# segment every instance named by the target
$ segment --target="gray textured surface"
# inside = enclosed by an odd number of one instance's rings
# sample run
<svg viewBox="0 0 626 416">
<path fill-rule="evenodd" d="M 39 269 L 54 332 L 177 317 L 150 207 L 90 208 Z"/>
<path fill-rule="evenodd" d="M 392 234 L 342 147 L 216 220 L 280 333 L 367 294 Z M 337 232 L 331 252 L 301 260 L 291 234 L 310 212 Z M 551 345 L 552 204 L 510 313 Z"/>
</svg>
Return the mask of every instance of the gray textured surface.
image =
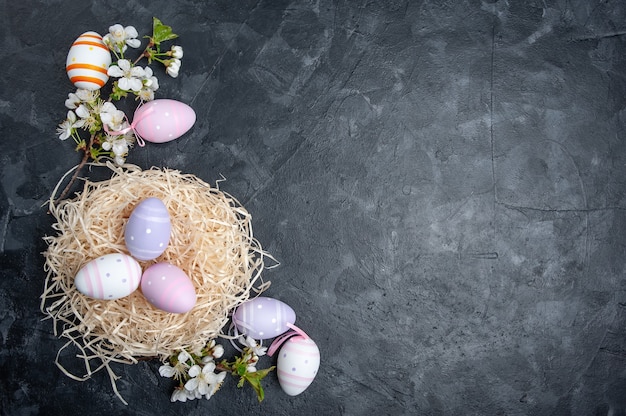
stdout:
<svg viewBox="0 0 626 416">
<path fill-rule="evenodd" d="M 626 7 L 622 1 L 487 1 L 293 2 L 137 1 L 88 2 L 0 0 L 0 49 L 5 60 L 0 85 L 0 344 L 0 405 L 3 415 L 120 414 L 414 415 L 626 415 L 626 278 L 625 269 L 626 187 Z M 43 286 L 42 236 L 51 233 L 51 220 L 42 206 L 62 174 L 78 162 L 68 143 L 59 143 L 54 130 L 65 114 L 63 101 L 72 88 L 63 70 L 67 48 L 77 35 L 89 29 L 104 32 L 112 23 L 132 24 L 145 34 L 153 15 L 174 27 L 186 52 L 180 78 L 163 80 L 157 95 L 190 103 L 199 119 L 191 132 L 173 143 L 132 150 L 129 161 L 143 167 L 162 166 L 190 172 L 211 183 L 225 175 L 222 188 L 240 199 L 252 214 L 255 234 L 282 265 L 264 275 L 274 283 L 268 293 L 295 308 L 299 325 L 318 343 L 323 357 L 319 375 L 307 391 L 294 399 L 282 394 L 274 376 L 266 380 L 266 401 L 259 406 L 250 390 L 238 391 L 231 379 L 212 400 L 170 405 L 171 382 L 158 376 L 158 362 L 119 367 L 119 389 L 130 404 L 127 408 L 116 399 L 103 373 L 82 384 L 63 376 L 52 362 L 62 341 L 56 340 L 49 321 L 41 321 L 38 298 Z"/>
</svg>

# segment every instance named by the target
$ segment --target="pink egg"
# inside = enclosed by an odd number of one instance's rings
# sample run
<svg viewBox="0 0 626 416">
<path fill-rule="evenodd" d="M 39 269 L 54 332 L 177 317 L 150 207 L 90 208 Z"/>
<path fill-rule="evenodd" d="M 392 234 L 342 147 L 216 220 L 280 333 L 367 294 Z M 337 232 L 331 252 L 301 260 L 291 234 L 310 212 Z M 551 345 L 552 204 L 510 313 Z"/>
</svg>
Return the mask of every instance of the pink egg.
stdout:
<svg viewBox="0 0 626 416">
<path fill-rule="evenodd" d="M 78 291 L 85 295 L 96 299 L 107 300 L 114 300 L 127 296 L 136 290 L 140 284 L 141 272 L 141 267 L 137 261 L 130 256 L 120 253 L 115 253 L 102 256 L 87 263 L 80 269 L 75 278 L 75 285 Z"/>
<path fill-rule="evenodd" d="M 138 108 L 135 112 L 132 124 L 137 134 L 147 141 L 155 143 L 164 143 L 175 139 L 181 136 L 189 130 L 194 124 L 196 119 L 196 115 L 193 109 L 184 103 L 169 99 L 156 99 L 148 102 Z"/>
<path fill-rule="evenodd" d="M 318 347 L 312 339 L 300 336 L 296 336 L 287 340 L 280 350 L 277 360 L 277 376 L 281 387 L 286 394 L 293 396 L 300 394 L 313 382 L 319 368 L 320 362 L 320 355 Z"/>
<path fill-rule="evenodd" d="M 232 320 L 239 332 L 249 336 L 257 340 L 269 339 L 280 335 L 289 329 L 287 324 L 294 324 L 296 319 L 295 311 L 288 305 L 280 300 L 267 297 L 257 297 L 239 305 L 233 314 Z"/>
<path fill-rule="evenodd" d="M 142 201 L 133 209 L 125 228 L 125 244 L 131 255 L 137 259 L 142 261 L 155 259 L 165 251 L 169 243 L 171 228 L 171 223 L 169 213 L 165 205 L 160 199 L 152 197 Z"/>
<path fill-rule="evenodd" d="M 145 270 L 141 278 L 141 290 L 148 301 L 154 306 L 167 312 L 176 313 L 183 313 L 187 312 L 193 308 L 196 302 L 196 292 L 193 284 L 185 272 L 179 268 L 167 262 L 161 262 L 153 265 Z"/>
</svg>

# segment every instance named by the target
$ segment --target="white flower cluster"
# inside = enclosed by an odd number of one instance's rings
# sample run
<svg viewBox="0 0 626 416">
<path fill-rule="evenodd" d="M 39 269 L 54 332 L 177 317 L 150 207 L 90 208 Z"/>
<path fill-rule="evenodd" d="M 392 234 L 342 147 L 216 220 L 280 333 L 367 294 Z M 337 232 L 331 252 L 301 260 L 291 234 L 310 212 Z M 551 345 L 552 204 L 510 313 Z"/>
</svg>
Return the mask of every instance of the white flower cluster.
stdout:
<svg viewBox="0 0 626 416">
<path fill-rule="evenodd" d="M 181 381 L 181 385 L 175 389 L 171 396 L 171 402 L 184 401 L 203 398 L 210 399 L 215 392 L 218 391 L 226 376 L 226 371 L 215 372 L 217 366 L 213 359 L 218 359 L 222 357 L 224 350 L 222 346 L 218 344 L 213 340 L 207 347 L 207 355 L 193 355 L 183 351 L 178 354 L 173 366 L 169 364 L 162 365 L 159 369 L 160 375 L 164 377 L 172 377 L 177 380 Z"/>
<path fill-rule="evenodd" d="M 61 140 L 65 140 L 70 137 L 74 138 L 77 144 L 80 144 L 80 138 L 76 132 L 76 128 L 83 128 L 90 131 L 94 131 L 103 128 L 107 132 L 101 145 L 102 149 L 108 152 L 117 165 L 122 165 L 129 151 L 129 147 L 133 145 L 135 138 L 129 128 L 129 124 L 123 111 L 117 109 L 113 103 L 103 101 L 99 95 L 99 91 L 92 91 L 79 89 L 74 93 L 69 93 L 64 105 L 69 109 L 66 120 L 59 125 L 57 131 Z M 108 132 L 121 132 L 125 130 L 129 130 L 120 134 L 109 134 Z"/>
<path fill-rule="evenodd" d="M 175 358 L 170 359 L 170 363 L 162 365 L 159 369 L 160 376 L 177 379 L 181 384 L 175 388 L 170 398 L 171 402 L 192 400 L 203 398 L 210 399 L 220 388 L 228 372 L 239 375 L 246 374 L 253 374 L 257 372 L 256 364 L 261 356 L 266 354 L 267 348 L 260 345 L 253 338 L 240 336 L 239 341 L 244 347 L 242 354 L 236 361 L 231 363 L 223 361 L 218 364 L 214 361 L 224 355 L 224 348 L 213 340 L 198 354 L 191 354 L 185 351 L 180 352 Z M 241 365 L 243 372 L 239 370 Z"/>
</svg>

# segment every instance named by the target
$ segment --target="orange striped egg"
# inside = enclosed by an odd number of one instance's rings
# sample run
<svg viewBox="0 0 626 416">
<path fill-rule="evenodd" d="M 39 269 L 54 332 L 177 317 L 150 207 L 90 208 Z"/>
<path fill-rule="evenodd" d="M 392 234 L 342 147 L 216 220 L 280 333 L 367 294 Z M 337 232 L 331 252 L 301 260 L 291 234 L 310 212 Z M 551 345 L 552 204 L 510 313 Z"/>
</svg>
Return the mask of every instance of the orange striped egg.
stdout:
<svg viewBox="0 0 626 416">
<path fill-rule="evenodd" d="M 70 48 L 66 62 L 66 71 L 72 83 L 78 88 L 90 90 L 97 90 L 104 86 L 108 80 L 107 71 L 111 62 L 111 55 L 109 49 L 105 44 L 101 35 L 95 32 L 86 32 L 79 36 L 74 42 Z"/>
</svg>

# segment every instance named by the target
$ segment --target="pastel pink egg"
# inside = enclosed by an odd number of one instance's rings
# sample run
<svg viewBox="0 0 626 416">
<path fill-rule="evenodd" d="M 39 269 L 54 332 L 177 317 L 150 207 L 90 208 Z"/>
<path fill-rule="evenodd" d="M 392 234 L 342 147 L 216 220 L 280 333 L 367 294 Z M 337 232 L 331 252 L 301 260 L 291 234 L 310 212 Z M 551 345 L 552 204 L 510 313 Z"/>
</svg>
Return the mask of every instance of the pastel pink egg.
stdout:
<svg viewBox="0 0 626 416">
<path fill-rule="evenodd" d="M 195 111 L 188 105 L 178 101 L 169 99 L 156 99 L 148 102 L 138 108 L 135 112 L 133 120 L 133 125 L 137 134 L 147 141 L 155 143 L 164 143 L 178 138 L 188 131 L 194 125 L 196 118 Z"/>
<path fill-rule="evenodd" d="M 295 396 L 306 390 L 313 381 L 319 368 L 320 362 L 320 353 L 318 348 L 313 340 L 299 336 L 295 336 L 287 340 L 280 350 L 277 360 L 277 376 L 281 387 L 285 393 L 291 396 Z"/>
<path fill-rule="evenodd" d="M 142 201 L 133 209 L 125 228 L 125 244 L 131 255 L 137 259 L 142 261 L 155 259 L 165 251 L 169 243 L 171 231 L 171 222 L 169 213 L 164 203 L 158 198 L 151 197 Z"/>
<path fill-rule="evenodd" d="M 113 253 L 104 255 L 85 264 L 79 271 L 75 277 L 75 286 L 80 293 L 93 298 L 103 300 L 114 300 L 127 296 L 136 290 L 139 286 L 142 272 L 141 267 L 137 261 L 131 257 L 122 253 Z"/>
<path fill-rule="evenodd" d="M 295 311 L 287 304 L 279 300 L 268 297 L 258 297 L 240 304 L 233 314 L 232 320 L 240 333 L 247 335 L 257 340 L 273 338 L 286 332 L 289 328 L 287 324 L 294 324 L 296 319 Z"/>
<path fill-rule="evenodd" d="M 183 313 L 187 312 L 193 308 L 197 299 L 194 285 L 185 272 L 181 269 L 167 262 L 161 262 L 153 265 L 145 270 L 141 278 L 141 290 L 148 301 L 154 306 L 167 312 L 176 313 Z"/>
<path fill-rule="evenodd" d="M 104 86 L 109 79 L 107 71 L 111 62 L 111 55 L 108 47 L 104 44 L 102 36 L 95 32 L 85 32 L 76 39 L 70 48 L 66 61 L 66 71 L 71 82 L 78 88 L 90 90 L 97 90 Z"/>
</svg>

